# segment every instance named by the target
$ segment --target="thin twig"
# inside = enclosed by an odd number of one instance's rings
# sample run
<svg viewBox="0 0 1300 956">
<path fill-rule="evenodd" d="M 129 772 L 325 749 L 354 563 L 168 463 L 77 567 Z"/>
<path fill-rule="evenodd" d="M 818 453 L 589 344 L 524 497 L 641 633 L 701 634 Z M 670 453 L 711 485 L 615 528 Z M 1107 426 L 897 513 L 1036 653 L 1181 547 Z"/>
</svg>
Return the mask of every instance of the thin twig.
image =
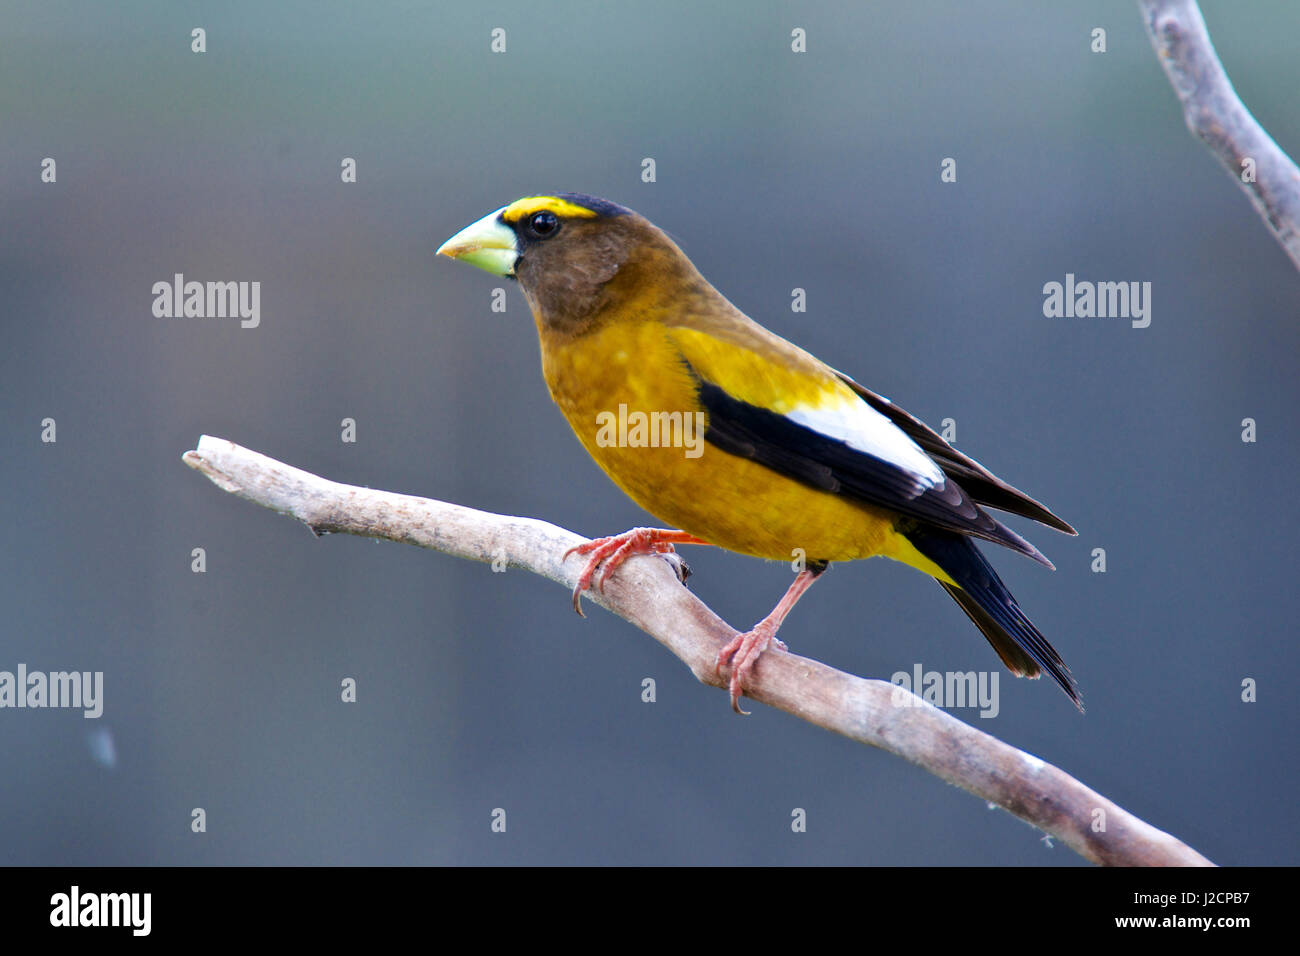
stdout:
<svg viewBox="0 0 1300 956">
<path fill-rule="evenodd" d="M 1294 264 L 1300 270 L 1300 170 L 1248 110 L 1237 95 L 1215 51 L 1196 0 L 1138 0 L 1148 36 L 1183 108 L 1187 125 L 1225 167 L 1248 196 Z"/>
<path fill-rule="evenodd" d="M 894 753 L 987 801 L 1002 807 L 1057 838 L 1094 863 L 1120 865 L 1214 865 L 1177 839 L 1142 821 L 1057 768 L 969 726 L 891 683 L 854 677 L 816 661 L 773 649 L 762 655 L 746 691 L 750 697 L 847 737 Z M 334 483 L 218 438 L 204 436 L 182 460 L 227 492 L 302 521 L 317 533 L 340 532 L 413 544 L 459 557 L 529 570 L 573 589 L 584 559 L 562 560 L 566 550 L 588 539 L 543 521 L 491 514 L 439 501 Z M 590 599 L 647 632 L 683 661 L 702 683 L 725 689 L 727 682 L 714 671 L 717 653 L 737 633 L 680 583 L 667 561 L 631 560 L 611 575 L 604 592 L 589 592 Z"/>
</svg>

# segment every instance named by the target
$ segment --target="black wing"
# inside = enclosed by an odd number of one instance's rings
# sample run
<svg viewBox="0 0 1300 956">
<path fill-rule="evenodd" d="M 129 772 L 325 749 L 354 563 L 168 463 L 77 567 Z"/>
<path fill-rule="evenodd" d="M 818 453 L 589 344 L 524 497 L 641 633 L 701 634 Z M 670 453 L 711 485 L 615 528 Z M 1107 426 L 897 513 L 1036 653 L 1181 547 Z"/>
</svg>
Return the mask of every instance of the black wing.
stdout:
<svg viewBox="0 0 1300 956">
<path fill-rule="evenodd" d="M 952 477 L 930 487 L 915 474 L 888 461 L 866 453 L 769 410 L 736 399 L 720 387 L 702 379 L 696 371 L 699 399 L 709 418 L 704 439 L 721 450 L 755 461 L 773 470 L 818 489 L 856 499 L 938 527 L 998 543 L 1019 552 L 1051 568 L 1052 564 L 1031 544 L 984 511 Z M 936 434 L 933 438 L 955 454 Z M 935 462 L 947 471 L 942 461 Z"/>
<path fill-rule="evenodd" d="M 1068 534 L 1078 534 L 1072 527 L 1039 502 L 998 478 L 977 462 L 957 451 L 929 427 L 885 398 L 867 389 L 841 373 L 835 373 L 873 408 L 888 418 L 922 448 L 948 476 L 959 482 L 975 502 L 995 509 L 1029 518 Z"/>
</svg>

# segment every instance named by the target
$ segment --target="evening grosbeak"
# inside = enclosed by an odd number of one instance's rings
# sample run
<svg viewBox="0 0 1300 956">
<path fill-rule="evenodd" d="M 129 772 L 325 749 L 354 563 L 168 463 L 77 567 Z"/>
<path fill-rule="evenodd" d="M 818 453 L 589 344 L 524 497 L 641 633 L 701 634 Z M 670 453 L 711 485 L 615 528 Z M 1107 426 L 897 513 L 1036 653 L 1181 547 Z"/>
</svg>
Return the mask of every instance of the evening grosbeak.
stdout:
<svg viewBox="0 0 1300 956">
<path fill-rule="evenodd" d="M 911 565 L 936 579 L 983 633 L 1012 673 L 1030 678 L 1047 671 L 1082 711 L 1076 686 L 1060 656 L 1024 614 L 973 539 L 997 543 L 1053 567 L 1035 547 L 990 515 L 985 507 L 1024 516 L 1071 535 L 1075 530 L 1042 505 L 995 476 L 902 409 L 748 318 L 710 284 L 672 240 L 641 215 L 611 202 L 578 193 L 526 197 L 491 213 L 453 236 L 437 252 L 518 281 L 538 328 L 544 377 L 552 397 L 591 456 L 626 494 L 673 529 L 639 528 L 574 548 L 586 561 L 574 594 L 574 607 L 595 578 L 598 587 L 621 562 L 635 554 L 667 554 L 675 544 L 710 544 L 769 560 L 805 555 L 806 563 L 772 613 L 720 651 L 717 669 L 730 668 L 729 686 L 734 709 L 756 662 L 771 642 L 792 606 L 831 562 L 885 556 Z"/>
</svg>

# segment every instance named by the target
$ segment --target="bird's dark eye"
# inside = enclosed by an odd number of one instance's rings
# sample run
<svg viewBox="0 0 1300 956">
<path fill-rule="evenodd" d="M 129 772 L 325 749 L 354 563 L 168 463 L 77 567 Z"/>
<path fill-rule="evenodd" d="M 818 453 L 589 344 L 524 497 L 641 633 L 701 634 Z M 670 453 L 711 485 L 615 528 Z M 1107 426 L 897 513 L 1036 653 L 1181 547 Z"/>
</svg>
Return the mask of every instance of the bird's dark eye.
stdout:
<svg viewBox="0 0 1300 956">
<path fill-rule="evenodd" d="M 558 218 L 554 213 L 547 211 L 539 211 L 531 216 L 529 220 L 530 231 L 538 238 L 548 238 L 558 230 L 560 224 Z"/>
</svg>

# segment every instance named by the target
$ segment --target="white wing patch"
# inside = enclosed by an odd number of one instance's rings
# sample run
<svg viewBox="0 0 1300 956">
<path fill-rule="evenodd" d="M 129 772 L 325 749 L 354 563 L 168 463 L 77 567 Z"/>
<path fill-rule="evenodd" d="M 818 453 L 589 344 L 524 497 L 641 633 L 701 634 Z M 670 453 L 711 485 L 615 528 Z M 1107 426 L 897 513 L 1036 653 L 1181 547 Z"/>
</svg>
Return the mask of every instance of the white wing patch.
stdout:
<svg viewBox="0 0 1300 956">
<path fill-rule="evenodd" d="M 830 438 L 844 442 L 852 448 L 884 461 L 904 471 L 915 479 L 915 497 L 932 488 L 944 486 L 945 478 L 941 469 L 922 449 L 889 419 L 868 405 L 855 394 L 847 397 L 836 395 L 828 396 L 828 404 L 814 408 L 805 406 L 785 412 L 788 419 Z"/>
</svg>

